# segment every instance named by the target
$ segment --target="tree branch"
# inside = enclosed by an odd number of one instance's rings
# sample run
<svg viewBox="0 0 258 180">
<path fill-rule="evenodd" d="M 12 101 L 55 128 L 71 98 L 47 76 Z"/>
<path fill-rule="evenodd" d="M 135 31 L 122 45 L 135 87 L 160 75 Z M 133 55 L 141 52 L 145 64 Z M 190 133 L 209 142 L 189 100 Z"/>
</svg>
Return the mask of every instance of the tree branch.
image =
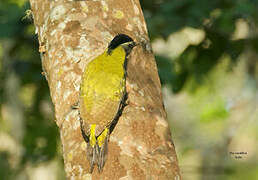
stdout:
<svg viewBox="0 0 258 180">
<path fill-rule="evenodd" d="M 42 55 L 42 64 L 50 89 L 52 99 L 55 109 L 56 123 L 60 129 L 61 138 L 63 146 L 63 154 L 66 172 L 68 179 L 173 179 L 181 179 L 180 175 L 174 146 L 171 140 L 169 129 L 162 99 L 160 82 L 155 61 L 147 34 L 147 30 L 141 8 L 138 0 L 130 0 L 88 1 L 73 1 L 73 2 L 42 0 L 30 0 L 35 24 L 40 46 L 39 50 Z M 129 104 L 124 110 L 110 138 L 108 158 L 102 173 L 99 174 L 96 167 L 93 174 L 89 174 L 89 163 L 86 157 L 86 144 L 83 139 L 80 130 L 80 124 L 77 110 L 71 110 L 71 106 L 78 101 L 81 76 L 88 62 L 100 54 L 106 49 L 108 44 L 117 33 L 123 33 L 130 36 L 141 45 L 134 49 L 129 59 L 128 66 L 128 71 L 127 88 Z"/>
</svg>

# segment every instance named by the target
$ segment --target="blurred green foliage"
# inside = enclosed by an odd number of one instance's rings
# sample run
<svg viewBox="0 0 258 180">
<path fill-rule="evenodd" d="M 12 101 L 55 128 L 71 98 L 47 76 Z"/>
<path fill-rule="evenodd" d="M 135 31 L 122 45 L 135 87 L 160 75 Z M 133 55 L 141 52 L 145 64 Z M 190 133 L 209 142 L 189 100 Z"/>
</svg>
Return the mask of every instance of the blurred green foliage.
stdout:
<svg viewBox="0 0 258 180">
<path fill-rule="evenodd" d="M 215 0 L 211 1 L 203 0 L 148 0 L 150 1 L 144 0 L 141 2 L 147 23 L 150 36 L 152 40 L 158 37 L 161 37 L 165 39 L 172 33 L 180 30 L 185 27 L 191 27 L 204 30 L 205 34 L 205 38 L 200 44 L 188 46 L 186 50 L 180 56 L 173 60 L 172 60 L 167 57 L 156 56 L 162 83 L 170 84 L 174 93 L 180 92 L 185 84 L 189 79 L 193 78 L 198 85 L 202 84 L 203 79 L 211 69 L 213 69 L 220 61 L 222 56 L 229 55 L 231 59 L 231 63 L 230 66 L 233 66 L 237 61 L 242 52 L 249 48 L 257 49 L 258 38 L 256 33 L 252 34 L 248 37 L 244 39 L 232 40 L 232 34 L 234 33 L 237 20 L 242 19 L 248 22 L 249 28 L 254 31 L 257 27 L 258 17 L 258 0 Z M 253 72 L 247 72 L 253 76 Z M 170 71 L 168 68 L 165 64 L 169 65 Z M 257 63 L 256 59 L 251 60 Z M 179 70 L 176 70 L 176 65 Z"/>
<path fill-rule="evenodd" d="M 214 102 L 216 103 L 211 103 L 207 105 L 207 106 L 203 108 L 202 113 L 200 116 L 200 120 L 203 122 L 208 122 L 216 120 L 222 120 L 227 118 L 229 113 L 228 112 L 225 107 L 226 107 L 224 102 L 222 100 L 218 100 Z"/>
<path fill-rule="evenodd" d="M 254 0 L 214 0 L 210 1 L 204 0 L 142 0 L 141 3 L 147 24 L 150 37 L 152 41 L 158 38 L 162 38 L 166 40 L 173 33 L 181 30 L 186 27 L 190 27 L 201 29 L 205 32 L 205 37 L 199 44 L 193 45 L 189 45 L 180 56 L 173 58 L 159 54 L 156 55 L 157 63 L 162 84 L 171 87 L 173 93 L 178 93 L 183 92 L 187 82 L 191 82 L 191 93 L 205 84 L 205 77 L 220 63 L 223 56 L 229 57 L 228 71 L 238 62 L 240 56 L 249 49 L 254 50 L 258 49 L 258 38 L 256 33 L 258 17 L 258 1 Z M 58 130 L 54 122 L 53 110 L 50 112 L 42 110 L 45 103 L 51 104 L 49 92 L 46 80 L 41 74 L 41 63 L 38 51 L 38 46 L 37 35 L 34 34 L 34 27 L 31 20 L 27 19 L 21 20 L 25 16 L 25 12 L 29 7 L 29 2 L 25 0 L 0 0 L 0 110 L 9 105 L 13 97 L 7 94 L 9 90 L 6 86 L 10 80 L 11 74 L 14 75 L 18 83 L 17 93 L 21 92 L 24 87 L 28 87 L 35 90 L 26 92 L 32 96 L 31 100 L 16 99 L 21 104 L 20 109 L 23 114 L 24 124 L 24 135 L 20 143 L 23 148 L 21 161 L 17 167 L 11 166 L 8 160 L 10 156 L 8 152 L 0 150 L 0 177 L 6 180 L 11 179 L 24 170 L 26 164 L 36 164 L 40 162 L 46 162 L 57 157 L 61 159 L 61 155 L 56 151 L 59 138 Z M 225 101 L 220 100 L 212 103 L 206 107 L 202 107 L 200 114 L 200 122 L 209 123 L 215 120 L 224 120 L 230 115 L 225 108 Z M 240 19 L 244 19 L 248 24 L 251 34 L 245 38 L 233 40 L 232 36 L 236 27 L 236 22 Z M 257 60 L 254 58 L 246 61 L 247 73 L 256 83 L 256 66 Z M 4 123 L 2 111 L 0 111 L 0 130 L 11 134 L 11 128 Z M 242 179 L 250 179 L 255 176 L 255 170 L 250 170 L 251 172 L 247 177 Z M 236 173 L 230 167 L 228 174 Z M 185 133 L 190 133 L 186 128 Z M 228 176 L 227 179 L 235 179 Z M 187 142 L 190 144 L 195 142 Z"/>
<path fill-rule="evenodd" d="M 17 93 L 20 93 L 23 87 L 30 86 L 35 88 L 34 94 L 28 94 L 33 97 L 28 108 L 25 104 L 20 107 L 23 113 L 24 125 L 24 132 L 21 144 L 23 148 L 23 152 L 19 166 L 11 168 L 5 160 L 8 156 L 7 152 L 0 154 L 0 164 L 2 171 L 0 171 L 0 175 L 4 180 L 13 179 L 13 177 L 23 171 L 27 163 L 36 163 L 49 160 L 55 158 L 57 153 L 57 141 L 59 138 L 58 130 L 53 120 L 54 119 L 53 112 L 47 115 L 42 112 L 42 104 L 45 100 L 50 103 L 50 98 L 49 91 L 46 80 L 41 74 L 41 63 L 38 51 L 38 44 L 37 37 L 34 33 L 34 26 L 31 20 L 27 19 L 21 20 L 25 15 L 25 11 L 30 8 L 28 1 L 1 0 L 0 4 L 0 65 L 1 71 L 0 78 L 0 108 L 4 108 L 5 105 L 9 106 L 12 97 L 7 93 L 8 89 L 6 85 L 10 79 L 10 74 L 13 74 L 17 80 L 18 84 L 18 88 Z M 7 129 L 3 127 L 3 121 L 1 113 L 0 120 L 0 131 L 6 131 L 10 133 L 12 124 L 7 125 Z M 17 99 L 17 104 L 21 101 Z"/>
<path fill-rule="evenodd" d="M 0 152 L 0 174 L 2 179 L 10 179 L 11 176 L 12 178 L 12 171 L 9 164 L 8 159 L 10 155 L 6 152 Z"/>
</svg>

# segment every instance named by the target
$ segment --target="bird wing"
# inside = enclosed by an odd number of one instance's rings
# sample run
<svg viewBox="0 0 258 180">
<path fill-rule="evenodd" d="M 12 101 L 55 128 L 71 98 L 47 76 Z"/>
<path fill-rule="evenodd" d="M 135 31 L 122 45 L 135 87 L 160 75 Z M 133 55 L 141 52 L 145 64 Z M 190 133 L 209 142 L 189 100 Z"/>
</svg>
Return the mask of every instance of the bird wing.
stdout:
<svg viewBox="0 0 258 180">
<path fill-rule="evenodd" d="M 125 77 L 121 78 L 120 76 L 116 76 L 116 74 L 110 74 L 103 71 L 98 73 L 94 76 L 90 74 L 90 75 L 85 78 L 82 84 L 82 88 L 83 88 L 80 101 L 80 111 L 81 117 L 84 123 L 86 128 L 91 124 L 96 124 L 96 135 L 98 135 L 102 132 L 104 128 L 109 126 L 112 122 L 121 108 L 120 104 L 125 94 Z M 84 131 L 87 133 L 88 130 Z"/>
</svg>

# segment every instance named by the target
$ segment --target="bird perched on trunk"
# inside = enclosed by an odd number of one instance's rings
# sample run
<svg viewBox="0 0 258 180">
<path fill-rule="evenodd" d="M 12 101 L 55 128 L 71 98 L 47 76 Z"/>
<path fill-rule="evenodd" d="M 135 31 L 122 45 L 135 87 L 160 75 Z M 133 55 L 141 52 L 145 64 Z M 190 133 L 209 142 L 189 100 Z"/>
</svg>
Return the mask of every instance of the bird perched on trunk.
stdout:
<svg viewBox="0 0 258 180">
<path fill-rule="evenodd" d="M 79 108 L 81 129 L 82 135 L 87 144 L 87 157 L 90 162 L 90 171 L 93 171 L 95 163 L 98 167 L 99 172 L 101 172 L 104 166 L 107 156 L 107 152 L 109 137 L 117 123 L 118 120 L 126 104 L 125 103 L 127 97 L 126 86 L 127 58 L 133 48 L 136 44 L 131 37 L 124 34 L 117 34 L 109 44 L 107 49 L 100 55 L 91 61 L 87 66 L 83 74 L 80 90 Z"/>
</svg>

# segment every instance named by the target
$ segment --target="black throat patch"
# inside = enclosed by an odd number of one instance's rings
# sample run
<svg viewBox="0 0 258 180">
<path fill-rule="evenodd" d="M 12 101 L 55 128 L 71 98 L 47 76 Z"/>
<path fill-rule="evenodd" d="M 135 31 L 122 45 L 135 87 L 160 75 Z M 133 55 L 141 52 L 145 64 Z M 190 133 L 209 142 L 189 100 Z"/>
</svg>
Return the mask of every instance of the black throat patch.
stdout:
<svg viewBox="0 0 258 180">
<path fill-rule="evenodd" d="M 108 54 L 111 54 L 112 50 L 113 50 L 120 45 L 124 43 L 133 41 L 134 40 L 130 37 L 124 34 L 119 34 L 115 36 L 108 46 Z"/>
</svg>

